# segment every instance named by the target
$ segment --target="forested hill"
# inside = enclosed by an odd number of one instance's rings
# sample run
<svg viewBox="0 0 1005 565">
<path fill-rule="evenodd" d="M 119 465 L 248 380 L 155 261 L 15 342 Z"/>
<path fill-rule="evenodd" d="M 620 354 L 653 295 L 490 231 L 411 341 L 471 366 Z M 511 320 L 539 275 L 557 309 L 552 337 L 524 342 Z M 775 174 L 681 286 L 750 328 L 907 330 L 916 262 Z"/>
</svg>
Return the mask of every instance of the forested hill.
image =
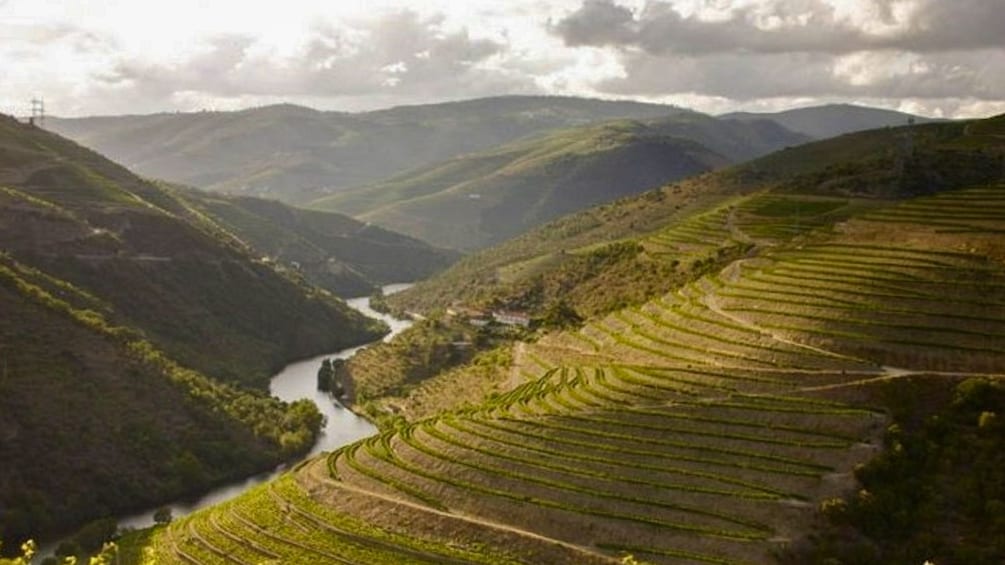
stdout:
<svg viewBox="0 0 1005 565">
<path fill-rule="evenodd" d="M 0 116 L 0 387 L 0 538 L 13 541 L 26 534 L 42 536 L 91 518 L 158 502 L 269 467 L 310 446 L 321 422 L 312 404 L 288 406 L 264 394 L 268 376 L 288 361 L 373 340 L 385 330 L 326 293 L 254 257 L 248 246 L 177 194 L 138 178 L 125 169 L 64 138 Z"/>
<path fill-rule="evenodd" d="M 61 137 L 7 119 L 2 122 L 3 161 L 0 165 L 0 182 L 5 188 L 6 217 L 0 237 L 5 249 L 16 259 L 73 284 L 115 307 L 116 320 L 142 330 L 185 364 L 219 378 L 262 385 L 271 371 L 287 360 L 357 342 L 373 333 L 370 323 L 345 306 L 259 260 L 259 253 L 221 224 L 173 192 L 146 181 L 97 154 Z M 219 347 L 232 351 L 236 361 L 219 358 Z"/>
<path fill-rule="evenodd" d="M 247 246 L 257 256 L 263 257 L 303 276 L 311 283 L 342 297 L 368 296 L 383 285 L 424 279 L 452 264 L 460 255 L 454 251 L 436 248 L 422 241 L 338 213 L 297 208 L 274 200 L 244 196 L 232 196 L 193 189 L 170 187 L 173 194 Z"/>
</svg>

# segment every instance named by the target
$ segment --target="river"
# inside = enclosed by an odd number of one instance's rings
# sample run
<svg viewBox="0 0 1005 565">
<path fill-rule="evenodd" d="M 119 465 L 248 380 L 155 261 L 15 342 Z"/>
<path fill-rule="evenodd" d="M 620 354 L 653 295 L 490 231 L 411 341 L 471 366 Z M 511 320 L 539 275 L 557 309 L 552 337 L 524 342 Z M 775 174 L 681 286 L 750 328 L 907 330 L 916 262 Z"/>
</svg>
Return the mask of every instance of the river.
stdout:
<svg viewBox="0 0 1005 565">
<path fill-rule="evenodd" d="M 323 360 L 327 358 L 348 359 L 369 343 L 289 364 L 270 380 L 270 393 L 284 401 L 290 402 L 304 398 L 313 400 L 327 420 L 314 446 L 305 458 L 313 456 L 324 451 L 329 451 L 376 433 L 378 429 L 369 422 L 337 403 L 331 396 L 316 389 L 317 373 Z M 220 503 L 235 497 L 252 487 L 274 478 L 287 469 L 288 465 L 281 465 L 277 469 L 220 486 L 199 497 L 169 503 L 118 519 L 119 528 L 146 528 L 154 525 L 153 516 L 157 509 L 165 506 L 169 508 L 175 518 L 189 514 L 205 507 Z M 411 320 L 400 320 L 373 310 L 369 304 L 369 296 L 345 300 L 349 306 L 369 317 L 380 319 L 389 325 L 392 330 L 382 339 L 386 342 L 411 325 Z M 42 556 L 50 555 L 62 540 L 42 546 L 34 563 L 40 562 Z M 393 294 L 411 286 L 408 282 L 383 286 L 384 295 Z"/>
</svg>

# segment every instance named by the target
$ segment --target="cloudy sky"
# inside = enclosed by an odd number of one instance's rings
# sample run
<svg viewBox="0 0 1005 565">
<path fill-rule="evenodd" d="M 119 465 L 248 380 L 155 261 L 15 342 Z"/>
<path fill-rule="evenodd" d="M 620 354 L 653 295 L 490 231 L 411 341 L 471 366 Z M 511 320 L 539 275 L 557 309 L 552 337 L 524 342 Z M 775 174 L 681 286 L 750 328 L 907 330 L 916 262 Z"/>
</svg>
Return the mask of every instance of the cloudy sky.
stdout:
<svg viewBox="0 0 1005 565">
<path fill-rule="evenodd" d="M 24 114 L 32 96 L 44 96 L 49 113 L 67 116 L 240 108 L 285 101 L 326 109 L 350 111 L 503 94 L 560 94 L 666 102 L 715 113 L 740 109 L 766 111 L 837 101 L 881 106 L 933 116 L 970 117 L 1005 112 L 1005 0 L 411 0 L 349 0 L 260 2 L 219 0 L 61 0 L 0 0 L 0 112 Z"/>
</svg>

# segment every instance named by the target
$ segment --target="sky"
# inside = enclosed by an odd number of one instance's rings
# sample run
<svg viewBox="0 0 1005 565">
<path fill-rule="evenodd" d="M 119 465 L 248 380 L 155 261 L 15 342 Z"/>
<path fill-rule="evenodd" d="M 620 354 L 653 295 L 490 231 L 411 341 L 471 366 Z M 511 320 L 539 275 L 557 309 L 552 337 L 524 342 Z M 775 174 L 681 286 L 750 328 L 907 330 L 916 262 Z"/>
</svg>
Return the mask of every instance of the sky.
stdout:
<svg viewBox="0 0 1005 565">
<path fill-rule="evenodd" d="M 288 101 L 326 110 L 354 111 L 507 94 L 553 94 L 670 103 L 713 114 L 739 110 L 770 111 L 835 102 L 857 103 L 940 117 L 981 117 L 1005 112 L 1005 0 L 412 0 L 348 0 L 263 2 L 219 0 L 0 0 L 0 112 L 25 115 L 32 97 L 43 97 L 49 114 L 67 116 L 238 109 Z"/>
</svg>

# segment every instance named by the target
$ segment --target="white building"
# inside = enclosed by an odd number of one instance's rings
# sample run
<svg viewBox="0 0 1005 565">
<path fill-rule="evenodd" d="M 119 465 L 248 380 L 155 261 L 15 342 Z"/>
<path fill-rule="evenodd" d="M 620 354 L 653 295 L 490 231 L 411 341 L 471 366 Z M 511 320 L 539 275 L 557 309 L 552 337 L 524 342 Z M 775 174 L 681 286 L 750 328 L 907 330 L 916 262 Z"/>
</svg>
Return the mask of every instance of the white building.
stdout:
<svg viewBox="0 0 1005 565">
<path fill-rule="evenodd" d="M 526 313 L 511 311 L 494 311 L 493 316 L 494 320 L 505 325 L 514 325 L 524 327 L 529 327 L 531 319 Z"/>
</svg>

